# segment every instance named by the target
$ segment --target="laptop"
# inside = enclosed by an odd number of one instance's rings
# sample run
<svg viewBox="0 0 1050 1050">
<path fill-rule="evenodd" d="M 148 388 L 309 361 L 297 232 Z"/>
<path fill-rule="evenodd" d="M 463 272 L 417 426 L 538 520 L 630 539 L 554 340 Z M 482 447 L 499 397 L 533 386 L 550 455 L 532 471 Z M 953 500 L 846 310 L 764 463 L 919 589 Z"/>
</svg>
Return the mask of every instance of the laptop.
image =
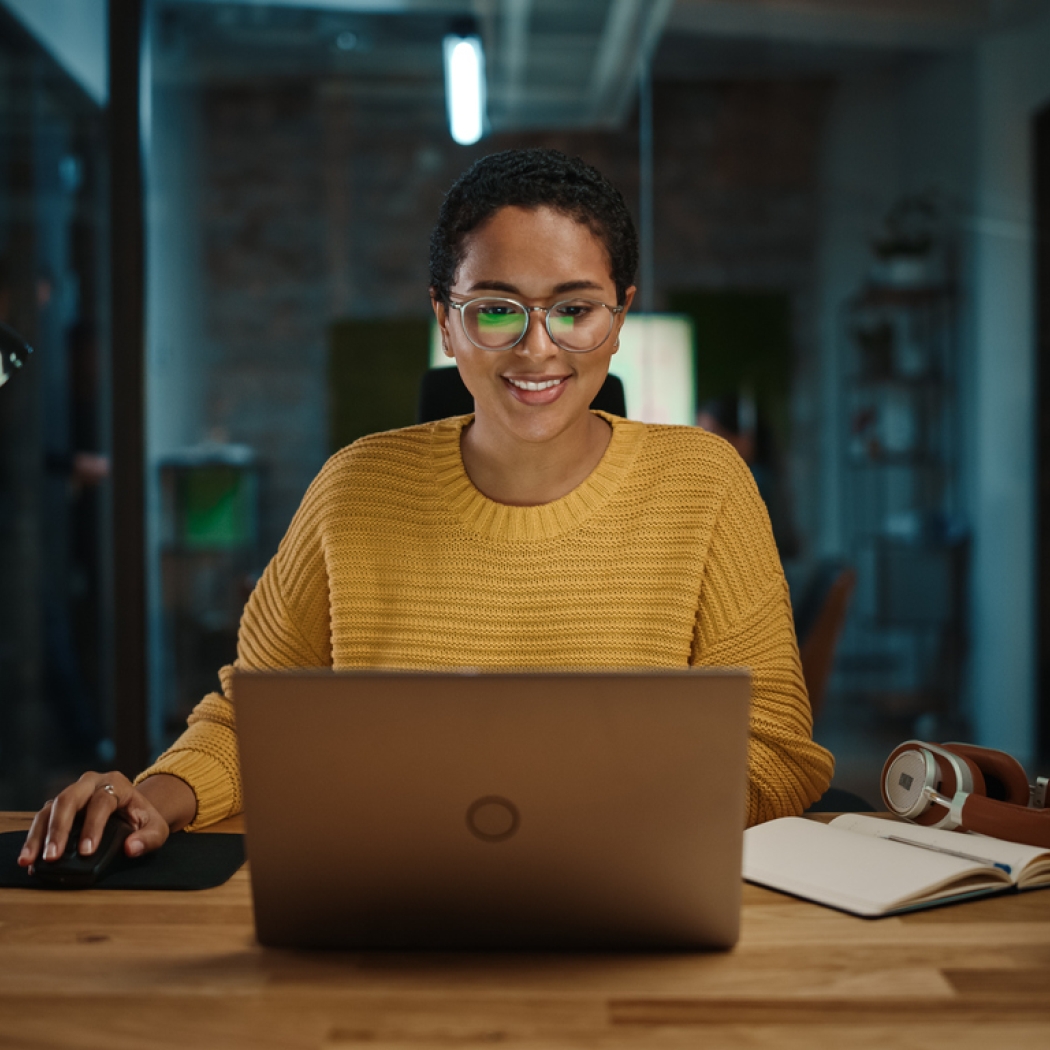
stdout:
<svg viewBox="0 0 1050 1050">
<path fill-rule="evenodd" d="M 589 673 L 239 672 L 233 677 L 256 935 L 262 944 L 277 947 L 367 949 L 726 949 L 738 940 L 750 680 L 746 670 Z"/>
</svg>

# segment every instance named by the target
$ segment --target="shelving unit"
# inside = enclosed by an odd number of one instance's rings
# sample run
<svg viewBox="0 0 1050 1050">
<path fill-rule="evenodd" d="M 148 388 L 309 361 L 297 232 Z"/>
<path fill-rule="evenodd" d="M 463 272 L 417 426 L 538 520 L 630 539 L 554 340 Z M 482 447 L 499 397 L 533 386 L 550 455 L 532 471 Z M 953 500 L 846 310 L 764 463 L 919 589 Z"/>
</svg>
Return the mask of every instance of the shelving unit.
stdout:
<svg viewBox="0 0 1050 1050">
<path fill-rule="evenodd" d="M 961 695 L 966 619 L 967 531 L 960 511 L 958 472 L 958 399 L 955 378 L 957 298 L 951 286 L 891 287 L 868 285 L 844 304 L 842 322 L 848 368 L 844 393 L 843 470 L 846 546 L 859 574 L 854 612 L 843 641 L 840 680 L 843 690 L 888 714 L 913 721 L 916 734 L 937 736 L 964 727 Z"/>
</svg>

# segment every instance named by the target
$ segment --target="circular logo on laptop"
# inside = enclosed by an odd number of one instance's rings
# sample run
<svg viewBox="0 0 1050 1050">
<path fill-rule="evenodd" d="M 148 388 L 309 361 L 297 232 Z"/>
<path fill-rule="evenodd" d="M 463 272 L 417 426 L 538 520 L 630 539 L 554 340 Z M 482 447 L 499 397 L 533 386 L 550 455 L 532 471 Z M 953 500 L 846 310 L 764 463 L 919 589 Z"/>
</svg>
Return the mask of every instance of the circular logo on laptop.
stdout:
<svg viewBox="0 0 1050 1050">
<path fill-rule="evenodd" d="M 520 815 L 516 806 L 508 799 L 498 796 L 484 796 L 473 802 L 467 810 L 466 821 L 468 828 L 477 838 L 490 843 L 503 841 L 513 836 L 518 829 L 520 822 Z"/>
</svg>

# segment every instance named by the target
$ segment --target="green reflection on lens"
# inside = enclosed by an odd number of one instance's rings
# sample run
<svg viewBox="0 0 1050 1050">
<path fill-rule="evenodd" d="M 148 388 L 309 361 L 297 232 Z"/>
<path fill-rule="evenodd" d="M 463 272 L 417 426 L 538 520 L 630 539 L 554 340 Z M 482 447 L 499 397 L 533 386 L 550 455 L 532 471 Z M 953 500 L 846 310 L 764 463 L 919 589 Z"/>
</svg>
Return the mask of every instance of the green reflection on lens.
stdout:
<svg viewBox="0 0 1050 1050">
<path fill-rule="evenodd" d="M 487 333 L 514 333 L 521 330 L 524 318 L 519 314 L 498 314 L 480 313 L 475 316 L 479 331 Z"/>
</svg>

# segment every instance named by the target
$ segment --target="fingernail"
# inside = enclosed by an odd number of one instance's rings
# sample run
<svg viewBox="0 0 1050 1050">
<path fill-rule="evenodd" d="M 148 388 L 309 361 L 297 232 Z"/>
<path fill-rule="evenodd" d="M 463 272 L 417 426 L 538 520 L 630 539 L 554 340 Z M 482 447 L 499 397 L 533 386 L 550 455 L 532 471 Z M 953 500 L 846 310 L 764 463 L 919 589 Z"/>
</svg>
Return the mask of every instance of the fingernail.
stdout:
<svg viewBox="0 0 1050 1050">
<path fill-rule="evenodd" d="M 131 856 L 136 856 L 142 853 L 144 847 L 140 840 L 134 840 L 129 843 L 128 851 Z"/>
<path fill-rule="evenodd" d="M 54 842 L 50 841 L 45 845 L 44 856 L 44 860 L 52 860 L 56 858 L 58 854 L 57 847 Z"/>
<path fill-rule="evenodd" d="M 30 851 L 28 846 L 22 848 L 19 857 L 19 863 L 20 863 L 26 860 L 30 857 Z"/>
<path fill-rule="evenodd" d="M 81 840 L 79 847 L 79 850 L 82 855 L 88 855 L 92 853 L 94 848 L 92 840 L 89 837 Z"/>
</svg>

